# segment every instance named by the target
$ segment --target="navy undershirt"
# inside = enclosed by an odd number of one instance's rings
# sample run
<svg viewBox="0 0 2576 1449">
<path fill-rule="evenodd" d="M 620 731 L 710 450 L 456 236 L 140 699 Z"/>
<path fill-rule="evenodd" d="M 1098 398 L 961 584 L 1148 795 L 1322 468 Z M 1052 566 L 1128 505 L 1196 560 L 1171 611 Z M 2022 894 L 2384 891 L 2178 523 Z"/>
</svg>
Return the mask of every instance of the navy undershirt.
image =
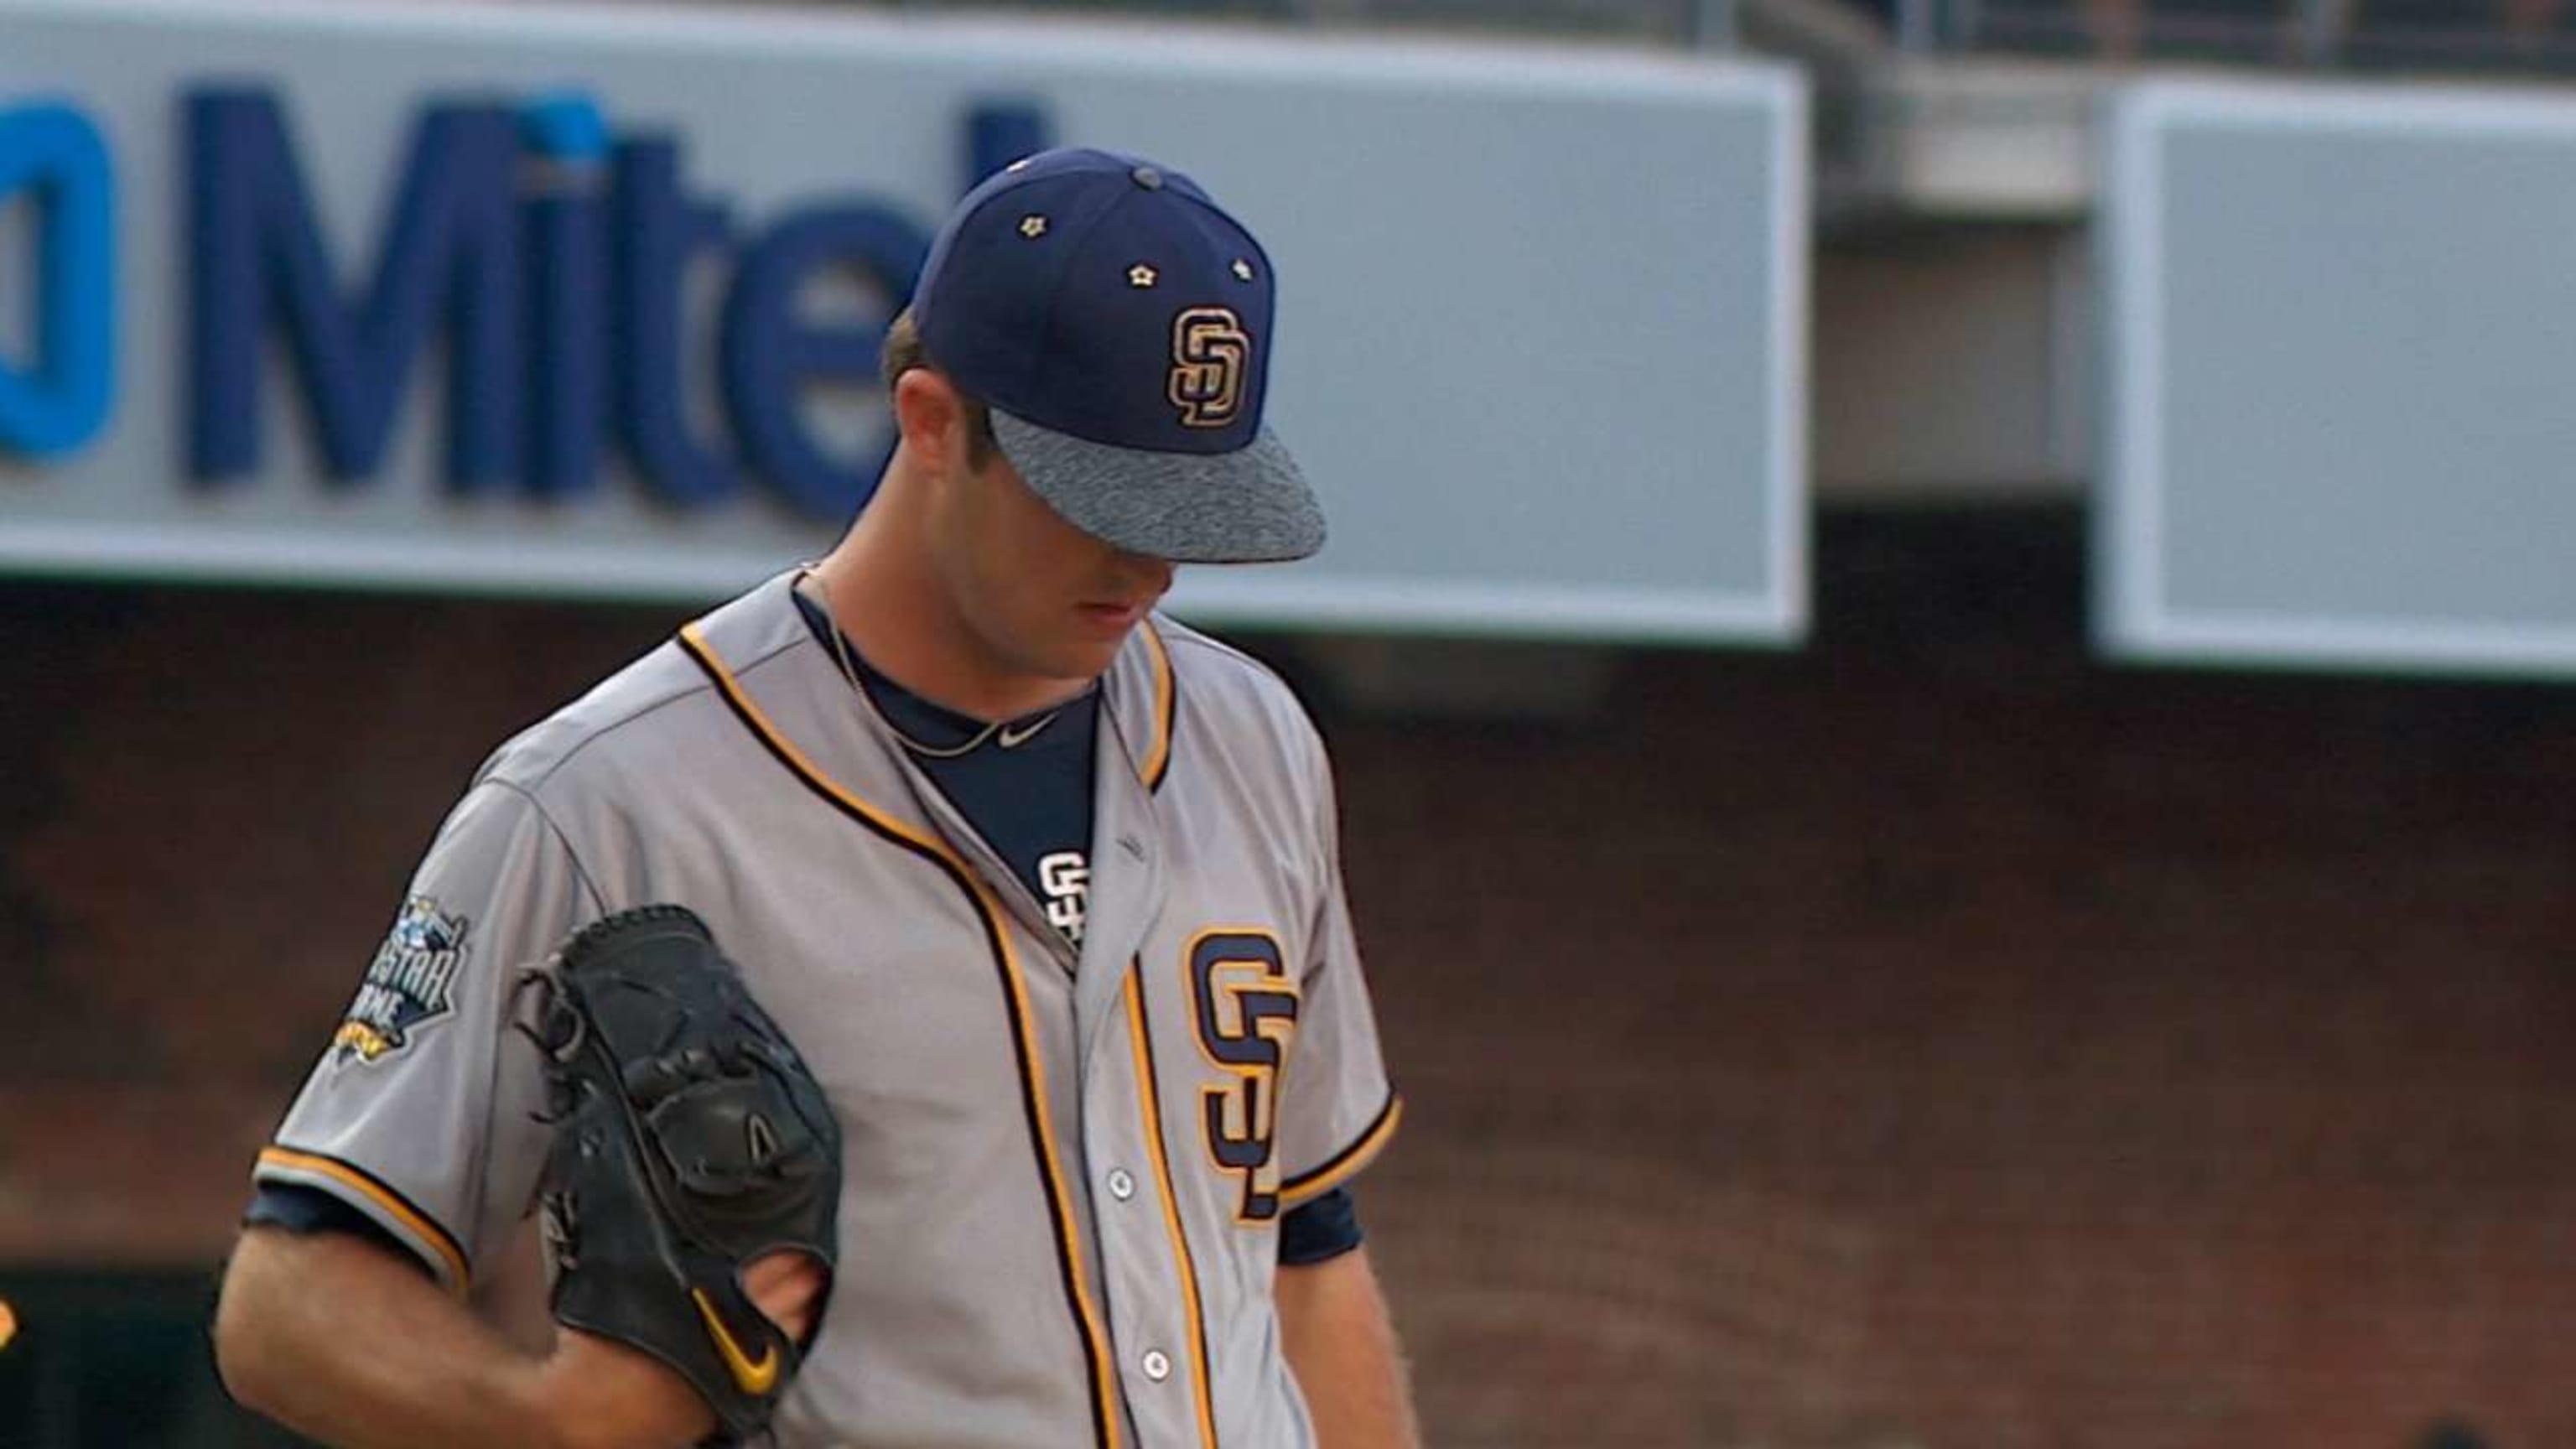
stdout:
<svg viewBox="0 0 2576 1449">
<path fill-rule="evenodd" d="M 912 748 L 908 754 L 1050 913 L 1050 919 L 1079 944 L 1082 890 L 1064 868 L 1068 859 L 1078 866 L 1088 855 L 1094 807 L 1094 761 L 1100 699 L 1096 688 L 1055 709 L 1024 716 L 993 730 L 985 723 L 922 698 L 875 669 L 845 638 L 838 639 L 820 604 L 799 592 L 795 597 L 807 624 L 827 652 L 846 662 L 877 709 Z"/>
<path fill-rule="evenodd" d="M 820 605 L 800 593 L 795 595 L 801 614 L 827 652 L 847 660 L 870 699 L 913 749 L 914 760 L 1028 888 L 1060 930 L 1079 942 L 1094 800 L 1093 766 L 1100 708 L 1096 689 L 1052 711 L 1024 717 L 988 734 L 987 724 L 923 699 L 876 670 L 836 632 Z M 299 1231 L 347 1231 L 397 1247 L 394 1239 L 366 1214 L 325 1190 L 295 1185 L 261 1184 L 245 1219 Z M 1294 1267 L 1322 1262 L 1359 1246 L 1363 1237 L 1348 1188 L 1337 1188 L 1282 1215 L 1278 1261 Z M 980 735 L 988 736 L 975 748 L 942 757 Z"/>
</svg>

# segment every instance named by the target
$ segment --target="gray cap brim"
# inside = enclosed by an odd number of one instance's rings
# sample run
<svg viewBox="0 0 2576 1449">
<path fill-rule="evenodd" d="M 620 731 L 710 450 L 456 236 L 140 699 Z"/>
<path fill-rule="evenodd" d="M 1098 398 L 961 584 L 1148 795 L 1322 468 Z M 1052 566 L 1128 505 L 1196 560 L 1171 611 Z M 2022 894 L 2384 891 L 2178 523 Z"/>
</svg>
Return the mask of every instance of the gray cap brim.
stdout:
<svg viewBox="0 0 2576 1449">
<path fill-rule="evenodd" d="M 1184 454 L 1114 447 L 1040 427 L 995 409 L 991 420 L 1002 451 L 1033 489 L 1074 526 L 1119 548 L 1174 562 L 1207 563 L 1277 562 L 1306 558 L 1321 549 L 1326 533 L 1321 507 L 1286 448 L 1265 426 L 1247 447 L 1223 454 Z"/>
</svg>

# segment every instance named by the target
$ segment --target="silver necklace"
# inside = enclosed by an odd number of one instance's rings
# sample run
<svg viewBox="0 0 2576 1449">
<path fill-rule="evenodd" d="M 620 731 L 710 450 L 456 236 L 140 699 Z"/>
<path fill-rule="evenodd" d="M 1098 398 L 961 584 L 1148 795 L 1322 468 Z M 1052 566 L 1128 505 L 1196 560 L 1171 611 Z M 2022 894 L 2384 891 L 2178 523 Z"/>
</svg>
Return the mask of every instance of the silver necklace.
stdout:
<svg viewBox="0 0 2576 1449">
<path fill-rule="evenodd" d="M 904 747 L 922 757 L 944 760 L 966 756 L 1000 734 L 1005 748 L 1014 748 L 1041 733 L 1061 712 L 1061 705 L 1024 728 L 1004 732 L 1006 721 L 989 722 L 961 744 L 944 747 L 928 745 L 911 737 L 895 724 L 889 713 L 881 707 L 874 712 Z M 805 576 L 813 581 L 827 617 L 836 662 L 849 686 L 863 698 L 868 696 L 855 668 L 845 636 L 839 626 L 829 584 L 818 569 L 808 567 Z"/>
</svg>

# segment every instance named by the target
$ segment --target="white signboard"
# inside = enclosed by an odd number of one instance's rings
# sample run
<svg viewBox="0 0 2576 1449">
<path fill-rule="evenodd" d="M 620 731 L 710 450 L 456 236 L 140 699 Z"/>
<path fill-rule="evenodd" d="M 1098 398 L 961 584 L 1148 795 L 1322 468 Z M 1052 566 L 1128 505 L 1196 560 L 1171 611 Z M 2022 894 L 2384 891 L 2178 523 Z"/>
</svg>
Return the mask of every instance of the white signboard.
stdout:
<svg viewBox="0 0 2576 1449">
<path fill-rule="evenodd" d="M 829 545 L 889 442 L 868 357 L 942 213 L 984 171 L 1041 144 L 1138 151 L 1195 176 L 1260 234 L 1281 271 L 1271 419 L 1319 488 L 1333 527 L 1325 554 L 1298 566 L 1186 571 L 1174 604 L 1199 617 L 1296 625 L 1683 640 L 1794 639 L 1804 623 L 1805 93 L 1786 68 L 1674 58 L 1305 39 L 1278 32 L 719 10 L 0 0 L 0 569 L 618 597 L 715 597 Z"/>
<path fill-rule="evenodd" d="M 2104 631 L 2113 650 L 2136 657 L 2576 676 L 2576 333 L 2576 100 L 2490 91 L 2154 83 L 2128 91 L 2111 111 L 2102 218 L 2108 327 L 2102 505 L 2097 511 Z"/>
</svg>

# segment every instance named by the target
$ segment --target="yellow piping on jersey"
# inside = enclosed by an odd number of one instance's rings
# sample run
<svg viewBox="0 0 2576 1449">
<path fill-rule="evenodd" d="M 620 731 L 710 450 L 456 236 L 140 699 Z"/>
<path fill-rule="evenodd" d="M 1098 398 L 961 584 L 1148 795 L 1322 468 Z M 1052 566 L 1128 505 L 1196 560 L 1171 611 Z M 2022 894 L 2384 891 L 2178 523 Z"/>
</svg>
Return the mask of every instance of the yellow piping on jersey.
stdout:
<svg viewBox="0 0 2576 1449">
<path fill-rule="evenodd" d="M 1195 1398 L 1204 1449 L 1217 1449 L 1203 1312 L 1196 1271 L 1177 1202 L 1159 1107 L 1159 1084 L 1153 1064 L 1148 1026 L 1142 1003 L 1140 959 L 1132 961 L 1124 988 L 1137 1073 L 1142 1117 L 1166 1225 L 1176 1256 L 1193 1361 Z"/>
<path fill-rule="evenodd" d="M 1342 1184 L 1368 1166 L 1394 1137 L 1402 1119 L 1402 1101 L 1390 1092 L 1389 1100 L 1376 1119 L 1350 1147 L 1309 1173 L 1283 1182 L 1277 1192 L 1283 1211 L 1314 1199 Z"/>
<path fill-rule="evenodd" d="M 1141 630 L 1153 661 L 1156 697 L 1156 735 L 1139 768 L 1140 779 L 1150 793 L 1158 789 L 1168 769 L 1176 719 L 1176 693 L 1174 673 L 1167 648 L 1149 620 Z"/>
<path fill-rule="evenodd" d="M 825 774 L 761 710 L 706 640 L 699 624 L 683 626 L 678 642 L 713 682 L 723 700 L 771 753 L 808 786 L 881 835 L 907 847 L 941 868 L 969 897 L 981 917 L 1008 988 L 1011 1021 L 1019 1053 L 1024 1099 L 1036 1133 L 1050 1210 L 1059 1235 L 1058 1250 L 1093 1379 L 1092 1390 L 1097 1438 L 1104 1449 L 1118 1449 L 1120 1392 L 1101 1319 L 1086 1282 L 1083 1248 L 1071 1213 L 1047 1101 L 1045 1071 L 1024 981 L 1000 903 L 969 864 L 939 837 L 909 826 L 868 803 Z"/>
<path fill-rule="evenodd" d="M 257 1164 L 283 1170 L 321 1175 L 360 1193 L 438 1254 L 448 1269 L 450 1286 L 459 1297 L 466 1295 L 471 1282 L 466 1258 L 453 1237 L 399 1194 L 360 1169 L 333 1158 L 272 1145 L 258 1153 Z"/>
</svg>

